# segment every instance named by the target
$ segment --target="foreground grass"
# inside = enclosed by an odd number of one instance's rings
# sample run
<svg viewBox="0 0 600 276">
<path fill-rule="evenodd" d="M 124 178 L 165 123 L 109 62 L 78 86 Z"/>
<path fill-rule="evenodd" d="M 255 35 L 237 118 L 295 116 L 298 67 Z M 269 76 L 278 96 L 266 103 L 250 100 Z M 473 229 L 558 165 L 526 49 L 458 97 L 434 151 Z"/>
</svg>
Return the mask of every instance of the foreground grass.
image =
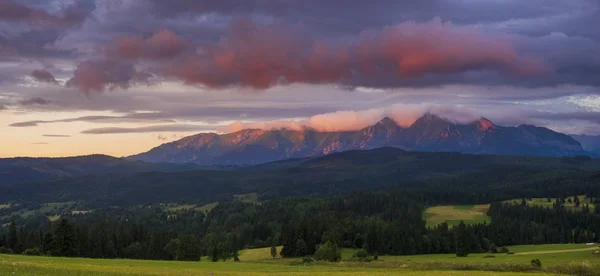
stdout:
<svg viewBox="0 0 600 276">
<path fill-rule="evenodd" d="M 587 261 L 600 264 L 600 258 L 592 256 L 593 251 L 599 250 L 598 245 L 590 246 L 583 244 L 547 244 L 545 245 L 531 245 L 509 246 L 508 249 L 515 254 L 502 254 L 504 253 L 490 254 L 486 253 L 470 254 L 466 257 L 458 257 L 454 254 L 432 254 L 401 256 L 379 256 L 379 260 L 408 264 L 406 265 L 437 262 L 446 263 L 471 264 L 508 264 L 529 265 L 532 259 L 540 259 L 543 265 L 559 265 L 582 261 Z M 351 259 L 355 249 L 342 249 L 342 259 Z"/>
<path fill-rule="evenodd" d="M 593 248 L 600 249 L 597 244 L 590 246 L 583 244 L 544 244 L 540 245 L 530 245 L 508 246 L 509 252 L 520 253 L 529 252 L 548 251 L 565 250 L 584 249 L 588 249 Z"/>
<path fill-rule="evenodd" d="M 242 263 L 220 262 L 215 263 L 205 262 L 146 261 L 136 260 L 107 260 L 72 258 L 35 257 L 12 255 L 0 255 L 0 274 L 5 275 L 137 275 L 207 275 L 211 274 L 227 276 L 234 275 L 347 275 L 403 275 L 412 276 L 439 275 L 456 276 L 460 275 L 475 276 L 485 276 L 500 275 L 504 276 L 525 275 L 524 273 L 508 272 L 504 273 L 481 271 L 438 271 L 434 270 L 422 271 L 417 271 L 405 268 L 343 266 L 343 264 L 334 265 L 320 264 L 306 266 L 298 265 L 287 265 L 272 263 Z M 540 273 L 527 273 L 526 275 L 548 275 Z"/>
<path fill-rule="evenodd" d="M 578 244 L 574 245 L 538 245 L 514 246 L 509 249 L 518 254 L 495 254 L 490 259 L 489 254 L 471 254 L 467 257 L 459 258 L 452 254 L 419 255 L 409 256 L 379 256 L 380 261 L 366 262 L 357 262 L 345 260 L 338 263 L 313 263 L 309 265 L 302 265 L 300 259 L 289 259 L 271 258 L 270 248 L 248 249 L 240 252 L 241 262 L 209 262 L 204 258 L 199 262 L 155 261 L 139 260 L 117 260 L 72 258 L 38 257 L 14 255 L 0 255 L 0 275 L 208 275 L 212 272 L 214 276 L 225 275 L 393 275 L 406 275 L 413 276 L 436 275 L 497 276 L 554 275 L 559 274 L 589 276 L 600 276 L 600 258 L 592 257 L 592 247 Z M 530 266 L 530 261 L 536 258 L 540 259 L 544 267 L 540 270 Z M 349 259 L 355 250 L 343 249 L 343 259 Z M 588 250 L 571 252 L 555 252 L 563 250 Z M 530 255 L 518 255 L 525 252 Z"/>
</svg>

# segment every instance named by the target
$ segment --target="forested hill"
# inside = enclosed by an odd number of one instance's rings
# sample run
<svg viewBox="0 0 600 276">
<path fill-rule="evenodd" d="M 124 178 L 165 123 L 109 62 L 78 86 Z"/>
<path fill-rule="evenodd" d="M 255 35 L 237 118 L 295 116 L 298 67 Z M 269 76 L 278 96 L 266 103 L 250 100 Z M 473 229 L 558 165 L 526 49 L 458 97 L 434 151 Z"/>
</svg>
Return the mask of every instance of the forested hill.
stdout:
<svg viewBox="0 0 600 276">
<path fill-rule="evenodd" d="M 480 155 L 449 153 L 408 152 L 393 148 L 380 148 L 366 151 L 350 151 L 312 159 L 295 159 L 226 171 L 217 170 L 90 175 L 40 182 L 29 182 L 0 186 L 0 223 L 9 227 L 0 228 L 0 245 L 5 251 L 21 253 L 28 249 L 58 256 L 77 256 L 101 258 L 129 258 L 197 260 L 199 255 L 207 255 L 216 260 L 234 257 L 241 248 L 283 245 L 280 256 L 291 257 L 316 254 L 317 244 L 327 244 L 338 247 L 363 248 L 371 255 L 386 254 L 455 253 L 462 255 L 475 252 L 495 251 L 495 247 L 518 244 L 588 242 L 600 240 L 600 167 L 600 161 L 586 156 L 556 158 Z M 426 206 L 492 203 L 487 214 L 492 220 L 488 223 L 466 225 L 461 222 L 456 229 L 445 223 L 427 228 L 423 215 Z M 597 205 L 581 207 L 577 212 L 565 207 L 565 195 L 583 195 Z M 556 198 L 551 208 L 528 206 L 525 198 Z M 522 199 L 523 204 L 501 204 L 506 199 Z M 253 199 L 243 199 L 250 193 Z"/>
<path fill-rule="evenodd" d="M 201 167 L 191 164 L 172 164 L 148 163 L 117 158 L 105 155 L 89 155 L 87 156 L 82 156 L 59 158 L 31 158 L 27 157 L 13 158 L 0 158 L 0 186 L 10 184 L 22 182 L 43 181 L 79 176 L 95 174 L 120 173 L 120 174 L 135 173 L 153 171 L 177 171 L 196 170 Z"/>
<path fill-rule="evenodd" d="M 585 156 L 556 158 L 544 157 L 477 155 L 451 153 L 409 152 L 394 148 L 381 148 L 365 151 L 349 151 L 311 159 L 300 159 L 270 163 L 252 167 L 226 171 L 213 170 L 175 172 L 148 172 L 133 174 L 113 174 L 91 175 L 38 182 L 33 181 L 8 185 L 0 185 L 0 202 L 36 202 L 83 201 L 93 207 L 130 205 L 163 202 L 184 202 L 205 203 L 232 199 L 233 194 L 256 193 L 263 199 L 296 196 L 328 196 L 360 190 L 403 189 L 425 189 L 435 199 L 437 193 L 459 192 L 473 194 L 480 191 L 479 200 L 491 200 L 505 195 L 514 198 L 517 190 L 525 187 L 540 196 L 553 189 L 564 188 L 569 185 L 579 185 L 591 178 L 595 179 L 594 171 L 600 171 L 600 160 Z"/>
</svg>

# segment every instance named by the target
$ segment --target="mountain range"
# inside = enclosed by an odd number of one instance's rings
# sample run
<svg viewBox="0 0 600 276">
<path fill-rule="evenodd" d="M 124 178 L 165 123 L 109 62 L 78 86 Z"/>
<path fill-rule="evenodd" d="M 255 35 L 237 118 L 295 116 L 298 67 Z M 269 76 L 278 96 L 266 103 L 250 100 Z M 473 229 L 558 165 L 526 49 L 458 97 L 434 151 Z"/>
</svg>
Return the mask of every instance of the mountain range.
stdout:
<svg viewBox="0 0 600 276">
<path fill-rule="evenodd" d="M 281 129 L 246 129 L 227 134 L 203 133 L 183 138 L 177 141 L 163 144 L 146 152 L 128 157 L 128 159 L 149 162 L 184 163 L 194 163 L 202 165 L 241 165 L 256 164 L 285 159 L 320 156 L 342 151 L 388 147 L 394 147 L 412 151 L 441 152 L 457 152 L 473 154 L 518 155 L 545 156 L 571 156 L 588 154 L 579 142 L 572 137 L 543 127 L 524 125 L 513 127 L 497 125 L 484 118 L 465 124 L 457 123 L 437 115 L 428 113 L 421 117 L 408 127 L 401 127 L 393 120 L 387 117 L 373 125 L 357 131 L 329 132 L 322 132 L 307 128 L 301 130 Z"/>
</svg>

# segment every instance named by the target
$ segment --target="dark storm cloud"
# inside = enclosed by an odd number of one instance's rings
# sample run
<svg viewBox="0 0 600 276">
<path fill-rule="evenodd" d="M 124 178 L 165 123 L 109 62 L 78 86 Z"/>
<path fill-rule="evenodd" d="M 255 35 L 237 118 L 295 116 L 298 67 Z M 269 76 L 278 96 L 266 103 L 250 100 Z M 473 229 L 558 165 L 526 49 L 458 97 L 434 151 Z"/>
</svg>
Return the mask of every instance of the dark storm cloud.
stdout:
<svg viewBox="0 0 600 276">
<path fill-rule="evenodd" d="M 44 69 L 37 69 L 33 71 L 32 70 L 31 77 L 40 82 L 44 82 L 48 83 L 59 84 L 57 80 L 55 78 L 53 74 L 48 71 Z"/>
<path fill-rule="evenodd" d="M 374 45 L 365 48 L 373 50 L 372 62 L 359 61 L 360 66 L 346 65 L 343 70 L 335 66 L 344 63 L 342 54 L 352 55 L 356 52 L 350 44 L 364 36 L 376 34 L 412 20 L 422 23 L 438 16 L 459 26 L 468 25 L 486 31 L 484 35 L 506 43 L 523 44 L 520 40 L 527 40 L 527 54 L 520 53 L 521 48 L 514 49 L 517 57 L 534 58 L 547 61 L 558 52 L 565 52 L 565 44 L 577 48 L 581 41 L 571 36 L 577 34 L 560 27 L 565 22 L 573 22 L 600 7 L 592 1 L 479 1 L 396 1 L 378 0 L 373 3 L 365 1 L 346 1 L 343 6 L 337 1 L 157 1 L 132 2 L 103 8 L 119 15 L 105 32 L 126 33 L 131 35 L 107 43 L 105 47 L 115 56 L 130 60 L 178 55 L 182 52 L 183 41 L 191 41 L 202 53 L 175 60 L 176 65 L 159 70 L 158 75 L 175 77 L 189 84 L 198 84 L 214 87 L 237 85 L 261 88 L 275 84 L 298 82 L 311 83 L 332 83 L 349 86 L 394 87 L 423 87 L 447 84 L 512 85 L 523 87 L 541 87 L 565 84 L 600 85 L 598 78 L 591 78 L 600 67 L 593 59 L 585 60 L 585 56 L 600 56 L 598 47 L 589 55 L 578 49 L 570 51 L 583 62 L 556 60 L 550 60 L 547 64 L 553 73 L 535 77 L 511 78 L 503 74 L 471 74 L 485 71 L 519 67 L 519 61 L 511 61 L 512 65 L 490 55 L 488 61 L 468 64 L 454 61 L 456 70 L 450 70 L 448 64 L 432 70 L 426 70 L 409 78 L 397 75 L 400 59 L 412 54 L 406 52 L 399 56 L 381 56 Z M 161 54 L 147 46 L 156 32 L 168 26 L 173 43 Z M 318 76 L 316 69 L 297 60 L 309 61 L 311 55 L 294 48 L 303 46 L 321 53 L 312 55 L 325 61 L 329 68 L 319 68 L 334 77 Z M 210 26 L 220 30 L 220 36 L 195 33 L 188 23 L 197 19 L 196 30 Z M 545 40 L 544 36 L 560 30 L 567 36 L 563 42 Z M 269 39 L 272 45 L 258 45 L 245 37 Z M 380 67 L 379 72 L 365 76 L 363 67 Z M 260 66 L 253 60 L 264 49 L 272 49 L 259 58 L 264 61 Z M 244 54 L 235 43 L 253 48 Z M 282 35 L 269 30 L 269 26 L 280 26 Z M 227 58 L 232 58 L 230 66 L 222 67 Z M 480 44 L 477 50 L 493 48 Z M 250 16 L 255 20 L 237 22 Z M 302 32 L 293 27 L 286 27 L 300 25 Z M 460 38 L 468 45 L 470 39 Z M 235 26 L 227 31 L 227 24 Z M 546 52 L 549 47 L 555 52 Z M 247 37 L 244 32 L 254 34 Z"/>
<path fill-rule="evenodd" d="M 499 1 L 467 1 L 427 0 L 415 1 L 375 0 L 371 1 L 351 0 L 341 2 L 336 0 L 284 0 L 280 1 L 258 0 L 239 1 L 233 0 L 214 1 L 208 0 L 176 0 L 172 1 L 150 0 L 144 7 L 157 15 L 165 17 L 173 17 L 178 15 L 205 14 L 215 13 L 225 15 L 256 14 L 285 19 L 291 22 L 302 22 L 327 31 L 341 33 L 356 33 L 366 28 L 379 27 L 409 20 L 425 21 L 437 16 L 462 24 L 500 22 L 508 19 L 531 18 L 561 14 L 564 10 L 574 7 L 568 1 L 550 0 L 542 0 L 520 1 L 515 0 Z M 539 9 L 544 4 L 548 9 Z"/>
<path fill-rule="evenodd" d="M 91 0 L 56 2 L 45 1 L 25 0 L 18 1 L 10 0 L 0 0 L 0 23 L 5 23 L 0 25 L 0 44 L 14 49 L 17 54 L 22 57 L 40 58 L 47 57 L 61 57 L 66 58 L 71 56 L 73 49 L 59 49 L 54 47 L 54 43 L 69 32 L 77 28 L 89 17 L 90 13 L 94 10 L 95 6 Z"/>
<path fill-rule="evenodd" d="M 590 31 L 600 7 L 597 2 L 585 0 L 569 1 L 547 0 L 516 1 L 454 1 L 440 0 L 406 1 L 385 0 L 363 1 L 356 0 L 344 1 L 288 0 L 278 1 L 256 0 L 245 1 L 181 0 L 94 1 L 65 2 L 57 9 L 42 1 L 1 1 L 14 12 L 4 14 L 6 22 L 23 22 L 36 21 L 69 22 L 64 29 L 24 29 L 0 40 L 12 48 L 19 49 L 19 54 L 32 57 L 60 57 L 80 64 L 66 85 L 86 92 L 124 89 L 139 84 L 147 84 L 151 74 L 137 71 L 137 59 L 162 60 L 164 64 L 154 64 L 155 83 L 166 77 L 176 77 L 186 83 L 216 86 L 240 85 L 261 88 L 278 83 L 332 83 L 349 86 L 394 87 L 423 87 L 447 84 L 510 85 L 525 87 L 540 87 L 564 84 L 600 85 L 598 78 L 592 78 L 600 69 L 600 64 L 593 58 L 586 60 L 585 56 L 600 56 L 598 46 L 589 54 L 577 49 L 581 42 L 575 36 L 588 36 L 592 42 L 596 32 Z M 482 36 L 494 38 L 487 45 L 477 38 L 478 48 L 469 47 L 470 39 L 452 35 L 445 42 L 463 40 L 465 51 L 478 53 L 504 43 L 520 45 L 522 40 L 529 40 L 525 55 L 520 48 L 497 48 L 495 53 L 467 62 L 458 54 L 456 60 L 434 61 L 445 57 L 431 57 L 426 62 L 406 51 L 399 55 L 384 56 L 378 47 L 385 52 L 387 41 L 392 40 L 402 44 L 411 43 L 409 38 L 390 38 L 390 29 L 402 24 L 420 25 L 436 17 L 452 22 L 448 29 L 458 29 L 470 26 L 482 31 Z M 524 65 L 522 59 L 531 57 L 547 61 L 548 68 L 555 69 L 552 74 L 514 79 L 502 74 L 487 74 L 482 77 L 470 73 L 489 70 L 513 73 Z M 344 60 L 343 54 L 355 56 L 363 36 L 377 41 L 363 47 L 372 52 L 372 57 L 355 61 Z M 398 73 L 408 54 L 413 63 L 431 63 L 433 70 L 414 68 L 410 70 L 410 78 Z M 253 56 L 242 51 L 237 44 L 249 46 L 248 52 L 260 53 L 261 48 L 272 54 L 259 56 L 264 61 L 258 68 Z M 552 59 L 557 51 L 568 52 L 564 44 L 574 46 L 570 54 L 577 57 L 569 61 Z M 249 32 L 264 39 L 271 39 L 272 45 L 259 45 L 246 37 Z M 546 41 L 543 37 L 553 32 L 564 33 L 567 37 L 562 41 Z M 236 25 L 240 18 L 253 18 L 244 28 L 228 29 L 227 25 Z M 303 60 L 308 63 L 311 57 L 328 63 L 327 68 L 297 62 Z M 268 28 L 299 25 L 303 31 L 281 27 L 283 34 L 272 33 Z M 198 48 L 199 54 L 180 57 L 184 52 Z M 311 55 L 294 47 L 309 46 Z M 440 55 L 430 47 L 427 55 Z M 366 77 L 365 70 L 377 72 Z M 515 51 L 509 59 L 506 51 Z M 320 71 L 333 75 L 314 74 Z M 557 49 L 553 44 L 562 44 Z"/>
<path fill-rule="evenodd" d="M 89 60 L 79 64 L 75 70 L 72 78 L 67 81 L 66 86 L 78 88 L 86 93 L 93 92 L 102 92 L 106 90 L 113 90 L 117 88 L 126 89 L 135 84 L 149 84 L 153 76 L 146 72 L 137 71 L 133 64 L 124 62 L 105 60 Z"/>
<path fill-rule="evenodd" d="M 52 103 L 51 101 L 44 99 L 40 97 L 32 97 L 32 98 L 25 100 L 20 101 L 18 102 L 22 105 L 46 105 Z"/>
<path fill-rule="evenodd" d="M 52 14 L 42 9 L 33 8 L 13 0 L 0 0 L 0 20 L 8 21 L 23 22 L 33 25 L 48 27 L 46 26 L 67 27 L 81 23 L 87 15 L 85 11 L 74 7 L 69 7 L 60 13 L 63 15 L 58 15 Z"/>
</svg>

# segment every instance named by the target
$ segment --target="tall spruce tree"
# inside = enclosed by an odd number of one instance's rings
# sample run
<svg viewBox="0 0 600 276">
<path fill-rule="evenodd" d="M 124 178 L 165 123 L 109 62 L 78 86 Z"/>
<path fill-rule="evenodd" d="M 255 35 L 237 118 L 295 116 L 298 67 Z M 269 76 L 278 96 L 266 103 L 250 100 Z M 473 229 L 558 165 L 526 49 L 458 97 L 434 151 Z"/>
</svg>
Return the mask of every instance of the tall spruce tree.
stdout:
<svg viewBox="0 0 600 276">
<path fill-rule="evenodd" d="M 277 254 L 277 250 L 275 245 L 272 245 L 270 249 L 270 253 L 272 257 L 272 258 L 276 258 Z"/>
<path fill-rule="evenodd" d="M 461 220 L 461 221 L 457 228 L 455 233 L 456 249 L 456 256 L 459 257 L 464 257 L 468 256 L 469 252 L 470 238 L 469 234 L 467 230 L 467 226 L 465 225 L 464 221 Z"/>
<path fill-rule="evenodd" d="M 177 252 L 177 259 L 184 261 L 200 261 L 200 254 L 196 239 L 194 236 L 195 235 L 187 234 L 182 236 L 181 237 L 179 246 Z"/>
<path fill-rule="evenodd" d="M 14 251 L 18 253 L 21 253 L 17 251 L 18 247 L 18 239 L 17 228 L 14 220 L 10 223 L 9 227 L 7 241 L 8 247 L 12 249 Z"/>
<path fill-rule="evenodd" d="M 78 251 L 79 245 L 77 239 L 77 234 L 74 227 L 69 221 L 65 219 L 61 219 L 56 228 L 54 233 L 53 244 L 54 254 L 58 256 L 66 256 L 70 257 L 78 255 Z"/>
</svg>

